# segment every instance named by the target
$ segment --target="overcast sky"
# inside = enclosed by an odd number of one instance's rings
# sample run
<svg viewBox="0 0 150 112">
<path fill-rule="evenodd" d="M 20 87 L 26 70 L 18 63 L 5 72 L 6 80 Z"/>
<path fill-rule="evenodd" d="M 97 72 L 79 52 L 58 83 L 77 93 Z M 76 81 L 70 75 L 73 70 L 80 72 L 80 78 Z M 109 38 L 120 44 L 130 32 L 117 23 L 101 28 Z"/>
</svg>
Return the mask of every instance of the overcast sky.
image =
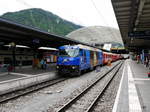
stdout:
<svg viewBox="0 0 150 112">
<path fill-rule="evenodd" d="M 49 11 L 65 19 L 81 25 L 88 26 L 110 26 L 118 29 L 118 27 L 113 10 L 111 3 L 111 0 L 1 0 L 0 3 L 0 15 L 4 14 L 2 13 L 18 11 L 23 9 L 34 8 L 41 8 L 45 10 Z"/>
</svg>

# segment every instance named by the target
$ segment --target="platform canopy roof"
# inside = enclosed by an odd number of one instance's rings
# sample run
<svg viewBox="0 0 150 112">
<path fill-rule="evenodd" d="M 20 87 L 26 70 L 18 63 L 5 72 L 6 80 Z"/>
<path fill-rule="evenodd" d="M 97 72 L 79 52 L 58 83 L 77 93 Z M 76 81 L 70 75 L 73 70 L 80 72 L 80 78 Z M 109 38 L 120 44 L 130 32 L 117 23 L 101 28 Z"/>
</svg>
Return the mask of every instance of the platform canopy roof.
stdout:
<svg viewBox="0 0 150 112">
<path fill-rule="evenodd" d="M 76 40 L 70 39 L 66 37 L 62 37 L 48 33 L 49 32 L 42 31 L 36 28 L 33 28 L 16 23 L 12 22 L 13 21 L 6 20 L 2 18 L 0 18 L 0 45 L 5 45 L 13 42 L 14 43 L 17 45 L 22 45 L 30 47 L 36 47 L 34 48 L 41 47 L 47 47 L 58 48 L 59 46 L 66 45 L 71 44 L 69 45 L 76 44 L 81 44 L 90 46 L 92 46 L 87 44 Z"/>
<path fill-rule="evenodd" d="M 141 49 L 146 48 L 150 48 L 150 0 L 111 0 L 112 2 L 112 3 L 116 17 L 121 33 L 125 46 L 131 50 Z"/>
</svg>

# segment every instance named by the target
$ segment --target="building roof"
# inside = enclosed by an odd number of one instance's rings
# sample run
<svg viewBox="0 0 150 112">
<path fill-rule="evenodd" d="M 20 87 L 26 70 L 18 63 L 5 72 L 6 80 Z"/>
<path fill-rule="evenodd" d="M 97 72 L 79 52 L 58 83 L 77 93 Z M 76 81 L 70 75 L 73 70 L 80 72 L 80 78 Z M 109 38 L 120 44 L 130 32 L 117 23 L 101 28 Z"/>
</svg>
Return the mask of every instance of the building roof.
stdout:
<svg viewBox="0 0 150 112">
<path fill-rule="evenodd" d="M 40 30 L 39 29 L 30 27 L 13 22 L 2 18 L 0 18 L 0 45 L 4 45 L 8 44 L 12 42 L 18 45 L 22 45 L 27 46 L 32 48 L 32 47 L 36 48 L 41 47 L 49 47 L 58 48 L 59 46 L 73 44 L 83 44 L 91 46 L 88 44 L 84 44 L 86 43 L 82 42 L 72 39 L 51 34 L 47 32 Z"/>
<path fill-rule="evenodd" d="M 149 41 L 150 33 L 150 1 L 148 0 L 111 0 L 112 2 L 112 3 L 116 17 L 121 33 L 125 46 L 132 50 L 133 49 L 141 48 L 145 48 L 150 47 L 150 39 Z"/>
</svg>

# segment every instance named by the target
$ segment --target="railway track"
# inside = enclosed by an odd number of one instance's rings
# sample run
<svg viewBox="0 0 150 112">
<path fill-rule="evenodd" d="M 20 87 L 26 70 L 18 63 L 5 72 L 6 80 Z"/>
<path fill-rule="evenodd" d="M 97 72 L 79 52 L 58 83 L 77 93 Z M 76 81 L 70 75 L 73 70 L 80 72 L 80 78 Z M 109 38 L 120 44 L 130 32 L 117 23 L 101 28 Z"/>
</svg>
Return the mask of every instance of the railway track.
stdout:
<svg viewBox="0 0 150 112">
<path fill-rule="evenodd" d="M 69 103 L 64 104 L 61 108 L 56 111 L 59 112 L 90 112 L 94 107 L 96 103 L 101 96 L 109 85 L 115 75 L 117 74 L 123 63 L 124 62 L 122 62 L 118 64 L 109 71 L 94 82 L 86 88 L 80 93 L 75 97 L 68 102 Z"/>
<path fill-rule="evenodd" d="M 56 78 L 58 79 L 51 80 L 44 82 L 34 85 L 30 86 L 31 87 L 27 87 L 23 89 L 22 89 L 7 93 L 7 94 L 0 95 L 0 103 L 2 103 L 6 102 L 10 100 L 12 100 L 21 96 L 23 96 L 30 93 L 34 92 L 47 87 L 58 83 L 64 81 L 68 79 L 69 78 Z"/>
</svg>

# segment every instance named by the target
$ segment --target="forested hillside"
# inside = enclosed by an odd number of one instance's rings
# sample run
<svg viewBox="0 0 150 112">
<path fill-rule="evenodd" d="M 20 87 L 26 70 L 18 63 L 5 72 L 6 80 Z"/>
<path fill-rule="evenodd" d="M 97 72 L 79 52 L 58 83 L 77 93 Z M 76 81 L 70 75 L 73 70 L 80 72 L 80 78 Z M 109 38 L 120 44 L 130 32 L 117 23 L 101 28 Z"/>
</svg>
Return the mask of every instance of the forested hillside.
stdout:
<svg viewBox="0 0 150 112">
<path fill-rule="evenodd" d="M 77 25 L 71 22 L 67 21 L 52 13 L 44 10 L 42 9 L 32 8 L 34 9 L 29 9 L 16 12 L 9 12 L 2 15 L 1 17 L 4 18 L 11 20 L 15 22 L 23 24 L 28 26 L 35 27 L 40 29 L 51 33 L 57 35 L 64 36 L 73 31 L 74 30 L 75 30 L 82 27 L 82 26 Z"/>
</svg>

